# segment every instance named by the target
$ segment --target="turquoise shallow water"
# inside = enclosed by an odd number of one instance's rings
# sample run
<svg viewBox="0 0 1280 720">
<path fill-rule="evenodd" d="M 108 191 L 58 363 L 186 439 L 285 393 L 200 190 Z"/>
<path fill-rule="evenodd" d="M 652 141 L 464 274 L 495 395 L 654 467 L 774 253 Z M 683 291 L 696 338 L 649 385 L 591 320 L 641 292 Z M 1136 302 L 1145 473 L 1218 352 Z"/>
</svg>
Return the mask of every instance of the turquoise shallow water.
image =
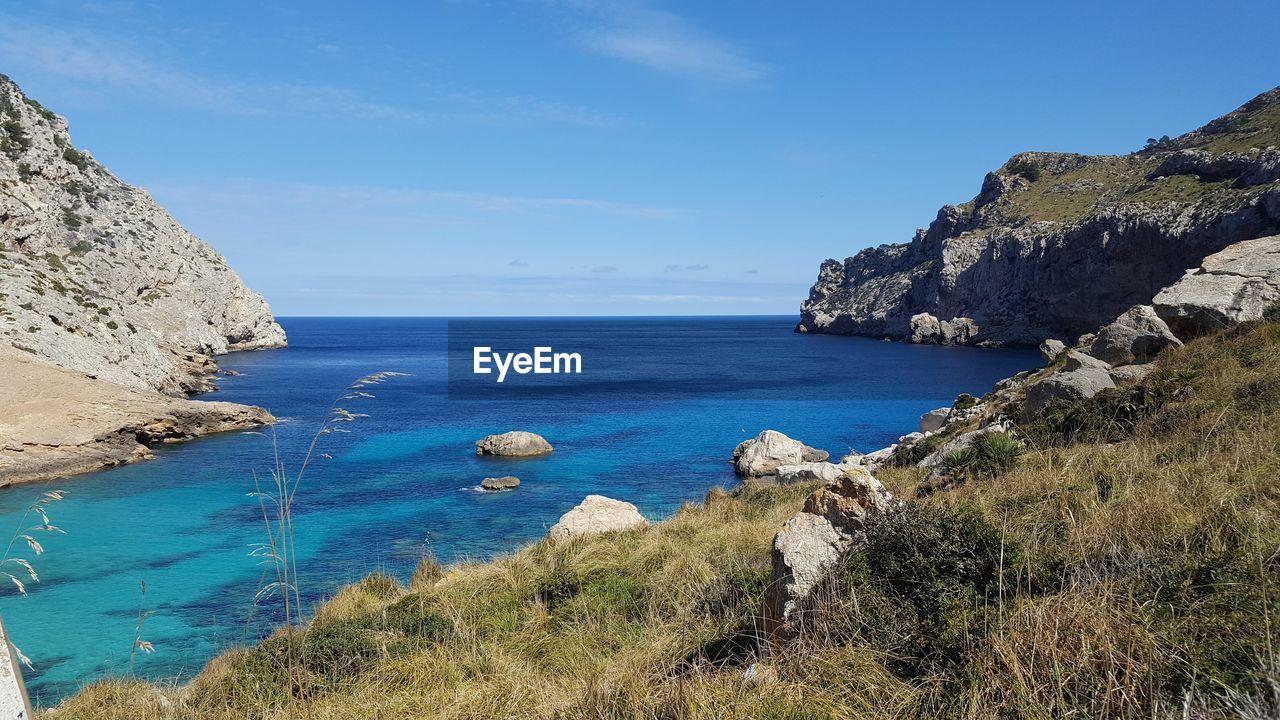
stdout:
<svg viewBox="0 0 1280 720">
<path fill-rule="evenodd" d="M 597 492 L 636 503 L 646 515 L 658 519 L 715 485 L 737 484 L 726 459 L 739 441 L 771 427 L 838 455 L 851 449 L 876 450 L 914 427 L 921 412 L 950 402 L 958 392 L 982 393 L 999 379 L 1040 363 L 1035 352 L 916 346 L 870 340 L 793 334 L 791 317 L 580 320 L 564 321 L 627 361 L 618 366 L 634 376 L 628 391 L 591 391 L 576 399 L 450 400 L 446 383 L 446 320 L 415 318 L 285 318 L 289 349 L 226 356 L 220 365 L 244 374 L 223 379 L 215 398 L 260 404 L 284 420 L 277 429 L 288 466 L 295 467 L 332 400 L 355 378 L 384 369 L 412 373 L 372 389 L 375 397 L 350 406 L 371 416 L 350 426 L 351 433 L 325 436 L 320 451 L 330 454 L 308 471 L 295 510 L 304 600 L 312 604 L 375 569 L 406 577 L 427 551 L 446 561 L 502 553 L 536 537 L 585 495 Z M 157 652 L 137 658 L 137 674 L 151 678 L 190 678 L 215 652 L 269 633 L 275 604 L 251 607 L 262 570 L 247 553 L 263 537 L 250 472 L 271 467 L 270 436 L 257 433 L 233 433 L 156 449 L 155 461 L 0 492 L 0 528 L 16 527 L 23 508 L 45 489 L 64 488 L 68 498 L 51 506 L 52 521 L 68 534 L 44 538 L 47 552 L 36 562 L 43 582 L 29 586 L 30 596 L 2 595 L 0 610 L 13 639 L 37 665 L 26 677 L 37 702 L 48 705 L 90 680 L 127 671 L 142 580 L 148 587 L 143 634 Z M 485 434 L 519 428 L 541 433 L 557 447 L 550 457 L 518 461 L 476 458 L 473 441 Z M 524 481 L 516 493 L 483 494 L 474 489 L 481 477 L 514 473 Z M 527 331 L 530 321 L 511 321 Z"/>
</svg>

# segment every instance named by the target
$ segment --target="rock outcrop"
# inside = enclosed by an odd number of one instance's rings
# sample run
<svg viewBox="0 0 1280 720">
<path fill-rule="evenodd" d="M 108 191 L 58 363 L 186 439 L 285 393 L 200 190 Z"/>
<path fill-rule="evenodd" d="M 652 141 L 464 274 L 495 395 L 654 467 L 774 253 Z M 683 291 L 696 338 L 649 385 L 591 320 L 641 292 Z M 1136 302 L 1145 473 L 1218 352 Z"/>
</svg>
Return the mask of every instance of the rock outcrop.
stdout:
<svg viewBox="0 0 1280 720">
<path fill-rule="evenodd" d="M 1099 330 L 1090 346 L 1089 355 L 1113 366 L 1150 362 L 1161 351 L 1168 347 L 1182 345 L 1180 341 L 1151 306 L 1139 305 L 1122 314 L 1114 321 Z"/>
<path fill-rule="evenodd" d="M 205 378 L 217 369 L 210 356 L 231 351 L 284 346 L 285 336 L 262 297 L 248 290 L 216 251 L 181 227 L 144 191 L 122 183 L 88 153 L 71 145 L 66 121 L 25 96 L 9 79 L 0 75 L 0 300 L 0 341 L 64 368 L 81 371 L 124 386 L 178 396 L 212 388 Z"/>
<path fill-rule="evenodd" d="M 810 447 L 779 432 L 772 430 L 764 430 L 754 438 L 742 442 L 733 450 L 732 460 L 736 473 L 743 477 L 763 477 L 776 475 L 779 467 L 804 463 L 824 462 L 829 456 L 827 452 Z"/>
<path fill-rule="evenodd" d="M 866 541 L 863 524 L 868 515 L 886 509 L 892 500 L 881 484 L 864 468 L 850 468 L 839 477 L 813 493 L 806 501 L 801 511 L 787 521 L 774 538 L 771 551 L 772 581 L 766 591 L 763 616 L 767 637 L 772 640 L 784 639 L 792 626 L 797 608 L 822 578 L 852 549 Z"/>
<path fill-rule="evenodd" d="M 537 434 L 525 431 L 513 431 L 505 433 L 487 436 L 476 442 L 476 451 L 478 455 L 485 456 L 518 457 L 534 457 L 551 453 L 554 449 L 544 438 Z"/>
<path fill-rule="evenodd" d="M 935 409 L 923 414 L 920 418 L 919 425 L 919 431 L 922 433 L 928 433 L 935 432 L 945 427 L 951 412 L 951 407 L 944 407 Z"/>
<path fill-rule="evenodd" d="M 929 228 L 919 230 L 910 243 L 869 248 L 844 261 L 826 260 L 802 309 L 798 331 L 862 335 L 927 343 L 1036 346 L 1046 338 L 1070 341 L 1138 305 L 1150 303 L 1153 296 L 1207 256 L 1242 240 L 1280 234 L 1280 174 L 1277 169 L 1280 128 L 1274 120 L 1280 99 L 1279 87 L 1199 130 L 1131 155 L 1098 157 L 1061 153 L 1022 153 L 985 178 L 978 196 L 964 205 L 943 207 Z"/>
<path fill-rule="evenodd" d="M 107 382 L 42 361 L 31 354 L 0 346 L 0 471 L 0 487 L 21 482 L 51 479 L 150 458 L 146 444 L 179 441 L 210 433 L 254 427 L 274 421 L 270 414 L 261 409 L 232 403 L 198 401 L 174 398 Z"/>
<path fill-rule="evenodd" d="M 217 369 L 213 354 L 284 346 L 286 337 L 261 296 L 249 291 L 217 252 L 177 224 L 145 191 L 124 184 L 86 152 L 71 145 L 66 121 L 26 96 L 6 77 L 0 74 L 0 347 L 4 350 L 0 392 L 6 393 L 0 438 L 0 482 L 14 482 L 83 472 L 149 456 L 140 443 L 173 440 L 272 421 L 262 409 L 224 403 L 204 403 L 175 399 L 215 388 L 210 379 Z M 14 387 L 16 377 L 26 378 L 32 385 Z"/>
<path fill-rule="evenodd" d="M 520 480 L 513 476 L 503 476 L 501 477 L 488 477 L 483 479 L 481 483 L 481 488 L 486 491 L 495 491 L 515 490 L 520 484 Z"/>
<path fill-rule="evenodd" d="M 1189 271 L 1181 279 L 1159 292 L 1153 301 L 1154 311 L 1178 337 L 1187 340 L 1218 331 L 1242 321 L 1259 319 L 1266 308 L 1280 299 L 1280 235 L 1236 243 L 1204 259 L 1200 267 Z"/>
<path fill-rule="evenodd" d="M 633 504 L 598 495 L 589 495 L 579 504 L 561 516 L 559 520 L 548 532 L 548 537 L 554 540 L 563 540 L 605 533 L 630 530 L 645 527 L 648 523 Z"/>
</svg>

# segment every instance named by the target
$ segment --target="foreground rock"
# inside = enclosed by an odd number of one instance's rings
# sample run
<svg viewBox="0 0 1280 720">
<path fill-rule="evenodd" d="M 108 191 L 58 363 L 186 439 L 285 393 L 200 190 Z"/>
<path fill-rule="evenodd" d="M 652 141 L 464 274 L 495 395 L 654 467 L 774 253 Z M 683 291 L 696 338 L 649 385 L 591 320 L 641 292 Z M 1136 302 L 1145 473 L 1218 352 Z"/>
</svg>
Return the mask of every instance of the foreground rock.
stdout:
<svg viewBox="0 0 1280 720">
<path fill-rule="evenodd" d="M 1029 421 L 1041 414 L 1054 400 L 1061 400 L 1075 402 L 1087 399 L 1102 391 L 1116 386 L 1109 369 L 1105 367 L 1089 366 L 1070 371 L 1055 373 L 1028 385 L 1026 389 L 1026 401 L 1023 413 L 1023 419 Z"/>
<path fill-rule="evenodd" d="M 1068 339 L 1090 332 L 1134 306 L 1151 302 L 1153 291 L 1172 284 L 1191 266 L 1241 240 L 1280 234 L 1280 189 L 1276 169 L 1280 131 L 1273 119 L 1280 104 L 1280 88 L 1261 95 L 1225 117 L 1159 146 L 1124 156 L 1089 156 L 1070 153 L 1021 152 L 983 179 L 979 194 L 967 203 L 946 206 L 908 242 L 869 248 L 845 260 L 825 260 L 802 308 L 798 330 L 932 343 L 1036 346 L 1045 338 Z M 1241 308 L 1223 307 L 1224 314 L 1253 311 L 1263 290 L 1234 279 L 1247 298 Z M 1214 313 L 1173 311 L 1194 327 L 1212 324 Z M 1175 183 L 1182 198 L 1176 203 L 1152 200 Z M 1181 339 L 1184 333 L 1157 303 L 1159 314 Z M 1221 276 L 1203 278 L 1204 283 L 1226 283 Z M 1169 308 L 1188 304 L 1170 300 Z"/>
<path fill-rule="evenodd" d="M 603 533 L 630 530 L 644 527 L 649 524 L 633 504 L 598 495 L 589 495 L 579 504 L 560 517 L 559 521 L 547 532 L 550 539 L 561 540 L 596 535 Z"/>
<path fill-rule="evenodd" d="M 828 462 L 814 462 L 780 466 L 775 470 L 779 484 L 790 484 L 819 481 L 828 482 L 836 479 L 844 472 L 845 468 Z"/>
<path fill-rule="evenodd" d="M 1112 366 L 1128 365 L 1135 363 L 1146 363 L 1154 360 L 1157 354 L 1166 348 L 1182 344 L 1151 306 L 1139 305 L 1122 314 L 1114 321 L 1099 330 L 1090 346 L 1088 354 Z"/>
<path fill-rule="evenodd" d="M 0 436 L 0 486 L 77 474 L 149 458 L 150 454 L 144 443 L 173 442 L 222 431 L 250 428 L 273 422 L 272 416 L 261 408 L 223 402 L 207 402 L 172 398 L 95 379 L 85 374 L 59 368 L 24 353 L 0 346 Z"/>
<path fill-rule="evenodd" d="M 1187 340 L 1213 333 L 1240 322 L 1259 319 L 1266 307 L 1280 300 L 1280 235 L 1236 243 L 1206 258 L 1199 268 L 1189 271 L 1179 280 L 1158 293 L 1153 302 L 1155 312 L 1180 339 Z"/>
<path fill-rule="evenodd" d="M 892 499 L 880 483 L 866 470 L 860 467 L 850 469 L 811 495 L 800 512 L 787 521 L 774 538 L 771 554 L 773 579 L 766 592 L 764 611 L 765 632 L 770 640 L 777 641 L 789 635 L 800 603 L 847 552 L 865 542 L 864 522 L 868 515 L 888 508 Z"/>
<path fill-rule="evenodd" d="M 951 412 L 951 407 L 944 407 L 935 409 L 921 415 L 919 423 L 919 429 L 920 433 L 929 433 L 936 432 L 945 427 Z"/>
<path fill-rule="evenodd" d="M 810 447 L 779 432 L 772 430 L 765 430 L 754 438 L 742 442 L 733 450 L 732 460 L 736 473 L 743 477 L 763 477 L 776 475 L 780 466 L 820 462 L 826 461 L 829 456 L 827 452 Z"/>
<path fill-rule="evenodd" d="M 481 483 L 481 488 L 486 491 L 496 491 L 515 490 L 520 484 L 520 480 L 513 476 L 504 476 L 502 477 L 492 477 L 484 478 Z"/>
<path fill-rule="evenodd" d="M 476 451 L 479 456 L 525 457 L 540 456 L 553 452 L 553 447 L 540 435 L 524 431 L 513 431 L 505 433 L 487 436 L 476 442 Z"/>
</svg>

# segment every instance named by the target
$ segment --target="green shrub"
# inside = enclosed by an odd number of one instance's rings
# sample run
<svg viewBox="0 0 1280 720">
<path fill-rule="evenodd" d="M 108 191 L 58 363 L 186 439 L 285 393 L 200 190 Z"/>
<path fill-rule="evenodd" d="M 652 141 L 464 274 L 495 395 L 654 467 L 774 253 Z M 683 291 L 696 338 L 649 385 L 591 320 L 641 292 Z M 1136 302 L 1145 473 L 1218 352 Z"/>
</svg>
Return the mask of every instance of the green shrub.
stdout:
<svg viewBox="0 0 1280 720">
<path fill-rule="evenodd" d="M 975 397 L 967 393 L 962 393 L 958 395 L 953 403 L 952 409 L 958 411 L 967 410 L 977 405 L 978 401 Z"/>
<path fill-rule="evenodd" d="M 68 147 L 63 150 L 62 158 L 74 165 L 82 172 L 86 171 L 89 166 L 91 161 L 87 155 L 72 147 Z"/>
<path fill-rule="evenodd" d="M 1000 604 L 1002 573 L 1018 566 L 1020 552 L 1005 540 L 1001 531 L 973 512 L 946 510 L 910 502 L 895 510 L 871 516 L 866 525 L 867 544 L 863 550 L 849 554 L 842 562 L 831 583 L 816 594 L 817 600 L 807 622 L 815 633 L 843 643 L 866 642 L 886 652 L 888 666 L 902 677 L 917 678 L 965 665 L 970 653 L 985 638 L 988 614 Z"/>
<path fill-rule="evenodd" d="M 1270 322 L 1280 322 L 1280 302 L 1275 302 L 1264 309 L 1262 316 L 1263 319 Z"/>
<path fill-rule="evenodd" d="M 947 438 L 940 434 L 935 434 L 912 443 L 898 445 L 889 460 L 890 465 L 898 467 L 914 466 L 944 445 Z"/>
<path fill-rule="evenodd" d="M 1007 171 L 1013 174 L 1020 175 L 1030 181 L 1035 182 L 1041 177 L 1041 167 L 1033 161 L 1025 157 L 1017 157 L 1009 162 L 1007 166 Z"/>
<path fill-rule="evenodd" d="M 1020 444 L 1004 432 L 985 432 L 975 437 L 970 446 L 950 453 L 943 458 L 942 467 L 944 474 L 952 478 L 993 477 L 1003 474 L 1015 467 L 1022 451 Z"/>
</svg>

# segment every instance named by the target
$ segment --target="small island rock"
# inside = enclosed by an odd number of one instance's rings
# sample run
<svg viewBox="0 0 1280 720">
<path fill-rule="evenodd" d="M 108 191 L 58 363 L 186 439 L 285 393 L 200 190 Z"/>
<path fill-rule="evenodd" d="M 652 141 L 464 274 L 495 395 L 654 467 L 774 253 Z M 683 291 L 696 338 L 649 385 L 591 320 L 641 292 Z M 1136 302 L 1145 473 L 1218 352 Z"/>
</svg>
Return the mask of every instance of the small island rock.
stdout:
<svg viewBox="0 0 1280 720">
<path fill-rule="evenodd" d="M 486 491 L 493 491 L 514 490 L 520 485 L 520 481 L 517 477 L 511 476 L 505 476 L 501 477 L 488 477 L 483 479 L 481 483 L 481 488 Z"/>
<path fill-rule="evenodd" d="M 528 457 L 544 455 L 552 452 L 553 448 L 544 438 L 539 435 L 524 431 L 513 431 L 505 433 L 490 435 L 476 442 L 476 455 L 487 456 L 520 457 Z"/>
</svg>

